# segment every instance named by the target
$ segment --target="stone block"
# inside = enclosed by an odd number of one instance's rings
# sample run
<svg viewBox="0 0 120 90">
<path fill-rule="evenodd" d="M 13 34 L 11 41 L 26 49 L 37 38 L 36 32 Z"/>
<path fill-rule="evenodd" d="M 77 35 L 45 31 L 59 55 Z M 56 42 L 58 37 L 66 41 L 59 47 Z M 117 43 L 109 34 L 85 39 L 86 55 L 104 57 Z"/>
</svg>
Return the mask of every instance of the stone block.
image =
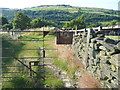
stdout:
<svg viewBox="0 0 120 90">
<path fill-rule="evenodd" d="M 97 37 L 105 38 L 103 37 L 106 36 L 102 33 L 99 33 L 98 35 L 97 33 Z"/>
<path fill-rule="evenodd" d="M 92 43 L 96 43 L 96 40 L 101 40 L 105 39 L 100 37 L 96 37 L 92 39 L 91 40 Z"/>
<path fill-rule="evenodd" d="M 105 76 L 110 77 L 111 77 L 111 71 L 109 66 L 105 64 L 103 64 L 101 68 L 102 71 Z"/>
<path fill-rule="evenodd" d="M 116 66 L 112 65 L 111 66 L 112 71 L 117 71 L 117 70 Z"/>
<path fill-rule="evenodd" d="M 118 51 L 115 45 L 107 43 L 101 40 L 97 40 L 97 42 L 104 46 L 105 48 L 113 52 L 114 52 Z"/>
<path fill-rule="evenodd" d="M 100 46 L 99 49 L 106 51 L 107 50 L 104 46 Z"/>
<path fill-rule="evenodd" d="M 110 88 L 118 88 L 117 84 L 116 83 L 112 83 L 112 81 L 113 80 L 109 79 L 105 82 L 107 87 Z"/>
<path fill-rule="evenodd" d="M 98 45 L 96 44 L 94 44 L 94 49 L 97 50 L 98 50 Z"/>
<path fill-rule="evenodd" d="M 89 66 L 95 65 L 94 64 L 94 60 L 93 59 L 89 59 Z"/>
<path fill-rule="evenodd" d="M 115 46 L 118 42 L 112 39 L 108 38 L 104 38 L 104 40 L 106 43 L 115 44 Z"/>
<path fill-rule="evenodd" d="M 99 77 L 101 77 L 101 70 L 99 69 L 97 69 L 96 72 Z"/>
<path fill-rule="evenodd" d="M 118 70 L 117 72 L 111 72 L 112 77 L 115 77 L 118 81 L 119 79 L 118 74 Z"/>
<path fill-rule="evenodd" d="M 114 85 L 110 84 L 112 83 L 108 83 L 104 86 L 107 88 L 114 88 Z"/>
<path fill-rule="evenodd" d="M 118 49 L 119 51 L 120 49 L 120 41 L 116 46 Z"/>
<path fill-rule="evenodd" d="M 97 72 L 95 71 L 99 68 L 96 66 L 92 66 L 92 72 L 95 73 Z"/>
<path fill-rule="evenodd" d="M 100 51 L 100 54 L 98 55 L 102 56 L 106 56 L 106 52 L 104 51 Z"/>
<path fill-rule="evenodd" d="M 101 71 L 101 75 L 100 79 L 103 80 L 105 80 L 103 79 L 107 76 L 102 72 L 104 71 Z"/>
<path fill-rule="evenodd" d="M 113 65 L 120 66 L 119 62 L 120 64 L 120 54 L 114 54 L 116 55 L 112 55 L 110 61 L 109 59 L 110 63 L 112 63 Z"/>
<path fill-rule="evenodd" d="M 90 47 L 93 48 L 94 43 L 90 43 Z"/>
<path fill-rule="evenodd" d="M 116 79 L 112 80 L 111 79 L 111 83 L 112 83 L 117 86 L 118 86 L 118 80 Z"/>
</svg>

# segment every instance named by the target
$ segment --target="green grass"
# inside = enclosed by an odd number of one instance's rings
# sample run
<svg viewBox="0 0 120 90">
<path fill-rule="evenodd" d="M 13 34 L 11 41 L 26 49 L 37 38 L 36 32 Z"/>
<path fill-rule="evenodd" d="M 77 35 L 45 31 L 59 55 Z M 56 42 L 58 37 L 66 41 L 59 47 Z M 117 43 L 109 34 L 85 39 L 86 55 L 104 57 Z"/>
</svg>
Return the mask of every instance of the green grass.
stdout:
<svg viewBox="0 0 120 90">
<path fill-rule="evenodd" d="M 26 76 L 25 75 L 23 76 L 22 74 L 18 74 L 17 76 L 16 74 L 16 78 L 13 78 L 9 81 L 11 82 L 7 82 L 3 83 L 2 87 L 3 85 L 3 88 L 33 88 L 34 82 L 33 83 L 34 79 L 30 79 Z"/>
<path fill-rule="evenodd" d="M 3 84 L 3 88 L 33 88 L 34 82 L 36 80 L 39 82 L 36 85 L 36 87 L 40 87 L 41 84 L 41 87 L 44 83 L 47 87 L 52 88 L 52 87 L 55 88 L 59 88 L 64 87 L 63 83 L 59 78 L 55 77 L 50 77 L 46 78 L 46 79 L 45 83 L 41 78 L 41 74 L 39 73 L 36 77 L 38 78 L 34 80 L 32 79 L 27 78 L 29 75 L 29 73 L 25 73 L 30 71 L 25 67 L 20 67 L 22 68 L 18 67 L 19 68 L 14 67 L 16 68 L 8 68 L 4 69 L 4 71 L 15 72 L 21 72 L 21 74 L 17 75 L 19 74 L 14 74 L 14 75 L 10 73 L 6 74 L 4 72 L 3 76 L 6 77 L 16 77 L 18 78 L 14 78 L 8 81 L 11 81 L 8 83 L 4 82 Z M 33 51 L 27 50 L 20 50 L 23 49 L 35 49 L 42 48 L 43 46 L 43 42 L 39 41 L 41 42 L 35 41 L 31 42 L 25 41 L 17 42 L 19 41 L 15 42 L 7 42 L 9 41 L 5 42 L 4 40 L 4 47 L 5 47 L 9 48 L 7 47 L 16 48 L 13 46 L 18 46 L 16 47 L 20 49 L 18 51 L 14 50 L 14 51 L 10 53 L 12 54 L 8 54 L 9 56 L 13 55 L 13 56 L 15 55 L 17 57 L 40 57 L 42 54 L 38 52 L 40 51 L 34 50 Z M 32 40 L 36 39 L 39 40 L 43 40 L 43 35 L 42 37 L 41 33 L 29 33 L 28 35 L 24 35 L 18 38 L 20 40 Z M 10 64 L 11 65 L 21 65 L 18 61 L 11 59 L 11 62 L 8 63 L 7 59 L 6 65 Z M 44 39 L 45 40 L 54 40 L 55 38 L 55 36 L 51 35 L 46 35 Z M 50 50 L 46 51 L 46 53 L 47 55 L 52 57 L 56 56 L 56 53 L 53 53 L 52 50 Z M 32 67 L 33 70 L 38 72 L 42 71 L 42 70 L 41 66 L 37 67 Z M 51 47 L 48 42 L 49 41 L 45 41 L 44 44 L 45 48 L 51 48 Z M 28 64 L 29 61 L 34 61 L 34 59 L 29 59 L 25 60 L 21 59 L 22 62 L 27 61 L 25 64 L 29 65 Z M 51 73 L 46 73 L 46 75 L 54 75 L 54 74 L 50 72 Z M 7 52 L 5 52 L 4 54 L 5 56 Z M 42 59 L 38 59 L 36 60 L 40 60 Z M 23 34 L 25 34 L 24 32 Z"/>
<path fill-rule="evenodd" d="M 47 7 L 49 6 L 43 6 L 45 7 L 40 7 L 32 8 L 24 9 L 27 10 L 37 11 L 42 10 L 62 10 L 67 11 L 71 13 L 79 12 L 78 11 L 78 9 L 76 8 L 71 7 L 67 7 L 67 8 L 63 6 L 51 6 Z"/>
<path fill-rule="evenodd" d="M 104 36 L 111 39 L 120 39 L 120 36 Z"/>
<path fill-rule="evenodd" d="M 40 55 L 38 51 L 36 50 L 32 51 L 28 50 L 21 50 L 22 49 L 38 49 L 40 47 L 40 43 L 36 41 L 32 42 L 24 41 L 19 42 L 19 41 L 14 42 L 6 41 L 3 39 L 3 47 L 6 48 L 13 48 L 20 49 L 18 50 L 13 49 L 13 52 L 11 49 L 9 52 L 4 50 L 3 55 L 5 57 L 13 57 L 11 56 L 20 57 L 40 57 Z M 12 68 L 14 67 L 8 68 L 7 67 L 2 69 L 4 70 L 2 71 L 6 72 L 21 72 L 20 76 L 18 77 L 18 73 L 17 74 L 7 73 L 3 73 L 3 75 L 1 76 L 8 77 L 17 77 L 19 78 L 13 78 L 12 80 L 8 80 L 10 81 L 9 83 L 7 82 L 3 83 L 3 88 L 30 88 L 34 82 L 33 82 L 34 80 L 29 83 L 30 77 L 29 79 L 27 78 L 29 75 L 29 73 L 25 73 L 30 71 L 25 67 L 16 67 Z M 17 60 L 11 59 L 6 59 L 1 62 L 5 65 L 21 65 Z M 36 33 L 32 34 L 29 35 L 31 36 L 22 36 L 18 39 L 27 40 L 31 40 L 36 37 L 38 37 L 34 34 Z M 25 60 L 21 59 L 22 63 L 23 61 L 27 61 L 26 63 L 24 62 L 27 66 L 29 61 L 33 61 L 35 59 L 29 59 Z M 35 71 L 37 70 L 36 66 L 35 68 L 31 68 Z M 5 37 L 4 38 L 10 38 L 7 36 Z M 42 39 L 40 38 L 42 37 L 38 38 L 38 39 Z M 40 77 L 39 79 L 41 80 Z"/>
<path fill-rule="evenodd" d="M 65 71 L 69 70 L 68 69 L 68 62 L 65 60 L 60 59 L 56 59 L 55 61 L 54 59 L 54 64 L 58 67 Z"/>
<path fill-rule="evenodd" d="M 45 84 L 47 88 L 64 88 L 64 84 L 63 81 L 56 77 L 49 77 L 45 80 Z"/>
</svg>

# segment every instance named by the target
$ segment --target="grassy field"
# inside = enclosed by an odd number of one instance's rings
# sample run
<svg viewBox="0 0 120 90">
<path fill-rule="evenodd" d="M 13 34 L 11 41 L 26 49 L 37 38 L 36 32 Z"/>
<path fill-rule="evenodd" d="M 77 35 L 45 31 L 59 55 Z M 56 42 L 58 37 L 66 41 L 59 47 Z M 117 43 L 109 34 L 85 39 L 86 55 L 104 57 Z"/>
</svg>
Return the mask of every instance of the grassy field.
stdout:
<svg viewBox="0 0 120 90">
<path fill-rule="evenodd" d="M 119 39 L 120 41 L 120 36 L 105 36 L 108 38 L 113 39 L 117 39 L 115 40 Z"/>
<path fill-rule="evenodd" d="M 32 8 L 24 9 L 27 10 L 37 11 L 42 10 L 62 10 L 67 11 L 71 13 L 79 12 L 78 11 L 78 9 L 76 8 L 71 7 L 67 7 L 67 8 L 63 6 L 43 6 L 45 7 L 40 7 Z"/>
<path fill-rule="evenodd" d="M 55 5 L 51 5 L 49 6 L 42 6 L 30 8 L 26 8 L 25 10 L 39 11 L 40 10 L 49 10 L 47 11 L 52 10 L 61 10 L 66 11 L 72 13 L 76 13 L 80 10 L 82 12 L 84 12 L 89 13 L 87 12 L 91 13 L 95 13 L 103 15 L 108 15 L 112 16 L 110 15 L 114 16 L 118 16 L 113 14 L 108 14 L 104 12 L 109 12 L 109 9 L 95 8 L 81 7 L 79 7 L 75 6 L 77 7 L 71 6 L 61 6 L 63 5 L 59 6 Z"/>
</svg>

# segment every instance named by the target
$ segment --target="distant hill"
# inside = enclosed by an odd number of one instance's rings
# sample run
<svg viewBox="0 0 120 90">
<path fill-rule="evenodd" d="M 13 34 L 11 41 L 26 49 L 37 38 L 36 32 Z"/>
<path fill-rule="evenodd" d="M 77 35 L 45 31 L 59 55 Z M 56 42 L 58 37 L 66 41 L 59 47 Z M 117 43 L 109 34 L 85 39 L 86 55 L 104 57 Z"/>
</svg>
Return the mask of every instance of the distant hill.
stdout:
<svg viewBox="0 0 120 90">
<path fill-rule="evenodd" d="M 0 8 L 1 9 L 10 9 L 8 8 Z"/>
<path fill-rule="evenodd" d="M 96 8 L 80 7 L 78 7 L 67 5 L 43 5 L 35 7 L 34 7 L 22 9 L 5 9 L 1 10 L 3 11 L 3 16 L 6 16 L 9 21 L 11 22 L 13 18 L 14 18 L 17 11 L 21 11 L 30 16 L 31 19 L 36 19 L 34 18 L 41 17 L 39 18 L 55 22 L 56 26 L 61 27 L 67 22 L 71 20 L 76 18 L 81 15 L 84 14 L 86 15 L 86 23 L 87 25 L 94 24 L 98 25 L 98 27 L 100 23 L 98 22 L 108 22 L 112 20 L 117 20 L 118 18 L 118 10 L 112 10 L 108 9 Z"/>
</svg>

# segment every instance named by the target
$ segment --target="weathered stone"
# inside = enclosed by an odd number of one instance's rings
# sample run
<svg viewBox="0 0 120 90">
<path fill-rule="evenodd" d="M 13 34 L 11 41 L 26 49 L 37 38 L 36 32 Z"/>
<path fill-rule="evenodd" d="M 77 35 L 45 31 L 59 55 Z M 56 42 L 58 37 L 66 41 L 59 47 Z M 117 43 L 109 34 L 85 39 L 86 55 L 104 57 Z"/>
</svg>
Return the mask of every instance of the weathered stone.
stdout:
<svg viewBox="0 0 120 90">
<path fill-rule="evenodd" d="M 110 83 L 107 83 L 106 86 L 106 88 L 115 88 L 112 86 L 115 86 Z"/>
<path fill-rule="evenodd" d="M 111 67 L 112 71 L 116 71 L 118 69 L 113 65 L 111 65 Z"/>
<path fill-rule="evenodd" d="M 105 80 L 104 79 L 106 76 L 102 70 L 101 73 L 101 78 L 100 76 L 101 80 Z"/>
<path fill-rule="evenodd" d="M 99 53 L 99 51 L 95 50 L 93 52 L 93 57 L 96 58 Z"/>
<path fill-rule="evenodd" d="M 100 46 L 99 49 L 106 51 L 107 50 L 104 46 Z"/>
<path fill-rule="evenodd" d="M 110 72 L 110 70 L 104 69 L 103 73 L 108 77 L 110 78 L 111 77 Z"/>
<path fill-rule="evenodd" d="M 118 81 L 119 79 L 118 74 L 118 70 L 117 72 L 111 72 L 111 75 L 117 79 Z"/>
<path fill-rule="evenodd" d="M 100 51 L 100 56 L 105 56 L 106 54 L 106 52 L 104 51 Z"/>
<path fill-rule="evenodd" d="M 115 44 L 116 46 L 117 43 L 118 42 L 114 40 L 109 38 L 104 38 L 104 40 L 106 43 Z"/>
<path fill-rule="evenodd" d="M 92 49 L 94 44 L 92 42 L 91 44 L 90 42 L 90 46 Z"/>
<path fill-rule="evenodd" d="M 117 49 L 120 50 L 120 41 L 117 45 Z"/>
<path fill-rule="evenodd" d="M 89 62 L 89 66 L 94 65 L 94 60 L 90 59 Z"/>
<path fill-rule="evenodd" d="M 118 64 L 120 60 L 120 56 L 119 56 L 120 54 L 117 54 L 119 49 L 120 43 L 117 42 L 113 40 L 107 38 L 107 39 L 105 38 L 104 40 L 104 35 L 100 34 L 98 34 L 98 37 L 91 39 L 92 42 L 97 42 L 95 43 L 90 43 L 89 45 L 88 52 L 88 56 L 89 64 L 87 70 L 91 71 L 94 77 L 95 75 L 99 80 L 102 79 L 100 80 L 105 80 L 105 83 L 107 87 L 115 87 L 113 86 L 117 85 L 115 80 L 118 80 L 118 66 L 120 66 L 120 64 Z M 73 48 L 74 47 L 75 47 L 75 51 L 79 59 L 82 59 L 83 64 L 86 65 L 85 61 L 86 55 L 86 38 L 83 34 L 82 37 L 82 38 L 78 36 L 78 39 L 76 36 L 76 40 L 74 39 L 75 44 L 74 42 Z M 81 41 L 83 40 L 84 42 Z M 97 34 L 95 35 L 97 36 Z M 107 81 L 108 80 L 110 81 Z"/>
<path fill-rule="evenodd" d="M 112 83 L 112 79 L 108 79 L 106 82 L 106 86 L 109 86 L 109 88 L 118 88 L 117 83 Z"/>
<path fill-rule="evenodd" d="M 98 68 L 97 66 L 92 66 L 92 72 L 95 73 Z"/>
<path fill-rule="evenodd" d="M 107 56 L 101 56 L 99 57 L 101 61 L 103 61 L 103 62 L 105 61 L 105 62 L 111 58 Z M 104 61 L 103 61 L 104 60 Z"/>
<path fill-rule="evenodd" d="M 111 79 L 111 83 L 112 83 L 117 86 L 118 86 L 118 80 L 116 79 L 112 80 Z"/>
<path fill-rule="evenodd" d="M 94 49 L 97 50 L 98 49 L 98 45 L 96 44 L 94 44 Z"/>
<path fill-rule="evenodd" d="M 99 69 L 97 69 L 96 72 L 99 77 L 101 77 L 101 70 Z"/>
<path fill-rule="evenodd" d="M 95 43 L 96 41 L 97 40 L 103 40 L 105 38 L 97 37 L 90 40 L 92 41 L 90 42 Z"/>
<path fill-rule="evenodd" d="M 106 43 L 106 42 L 99 40 L 96 41 L 101 44 L 105 47 L 105 48 L 110 50 L 111 51 L 116 52 L 114 51 L 118 51 L 116 47 L 114 46 L 116 45 Z"/>
<path fill-rule="evenodd" d="M 111 76 L 110 72 L 111 74 L 110 68 L 107 64 L 103 64 L 102 66 L 102 70 L 104 74 L 108 77 L 112 77 Z"/>
<path fill-rule="evenodd" d="M 90 71 L 92 70 L 92 66 L 90 66 L 86 69 Z"/>
<path fill-rule="evenodd" d="M 112 88 L 110 85 L 106 84 L 105 87 L 108 88 Z"/>
<path fill-rule="evenodd" d="M 112 55 L 110 60 L 109 61 L 114 65 L 120 66 L 119 64 L 120 62 L 120 54 L 114 54 L 116 55 Z"/>
</svg>

